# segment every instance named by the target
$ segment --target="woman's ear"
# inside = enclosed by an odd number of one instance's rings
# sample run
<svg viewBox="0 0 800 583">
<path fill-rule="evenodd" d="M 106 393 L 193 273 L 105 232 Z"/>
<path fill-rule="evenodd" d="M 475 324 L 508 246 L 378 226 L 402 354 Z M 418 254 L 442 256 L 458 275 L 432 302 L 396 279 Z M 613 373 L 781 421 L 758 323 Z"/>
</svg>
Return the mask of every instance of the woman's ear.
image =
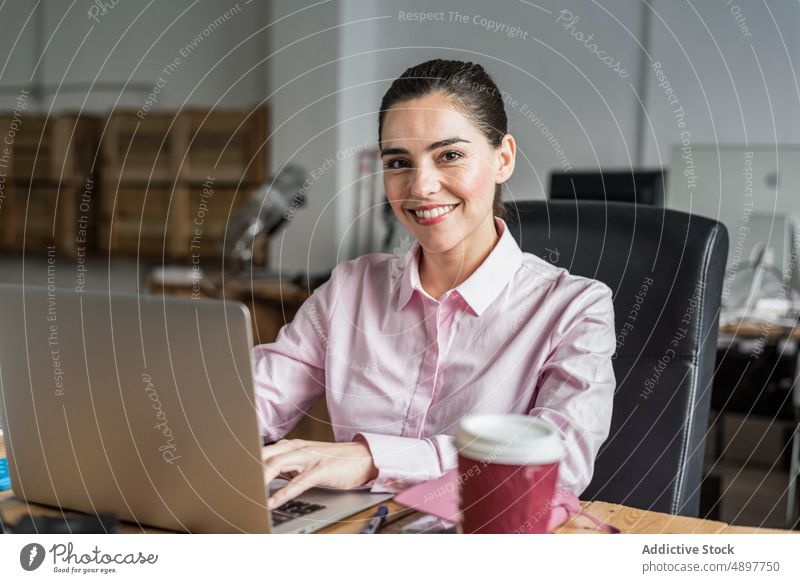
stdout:
<svg viewBox="0 0 800 583">
<path fill-rule="evenodd" d="M 514 138 L 510 133 L 505 134 L 497 151 L 497 161 L 498 163 L 495 183 L 501 184 L 508 180 L 513 173 L 515 165 L 516 147 L 516 143 Z"/>
</svg>

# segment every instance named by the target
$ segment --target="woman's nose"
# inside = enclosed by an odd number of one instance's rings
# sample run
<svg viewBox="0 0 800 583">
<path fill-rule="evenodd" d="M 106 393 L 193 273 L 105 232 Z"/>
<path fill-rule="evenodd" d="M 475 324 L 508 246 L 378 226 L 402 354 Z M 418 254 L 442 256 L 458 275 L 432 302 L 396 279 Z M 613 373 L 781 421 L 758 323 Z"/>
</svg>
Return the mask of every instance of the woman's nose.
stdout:
<svg viewBox="0 0 800 583">
<path fill-rule="evenodd" d="M 440 180 L 438 172 L 435 168 L 431 168 L 425 165 L 421 165 L 413 170 L 413 182 L 411 188 L 411 194 L 416 197 L 423 196 L 438 192 L 440 185 Z"/>
</svg>

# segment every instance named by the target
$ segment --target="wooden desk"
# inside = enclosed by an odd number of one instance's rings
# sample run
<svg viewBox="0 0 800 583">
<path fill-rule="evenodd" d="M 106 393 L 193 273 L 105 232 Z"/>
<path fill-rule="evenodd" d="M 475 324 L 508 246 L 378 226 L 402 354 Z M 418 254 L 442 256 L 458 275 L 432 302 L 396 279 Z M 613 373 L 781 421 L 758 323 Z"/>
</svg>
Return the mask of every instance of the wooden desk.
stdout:
<svg viewBox="0 0 800 583">
<path fill-rule="evenodd" d="M 789 327 L 766 323 L 762 323 L 750 320 L 741 320 L 743 321 L 729 323 L 725 325 L 720 326 L 719 330 L 721 335 L 727 335 L 734 336 L 739 339 L 756 339 L 761 338 L 765 341 L 788 340 L 800 340 L 800 326 Z"/>
<path fill-rule="evenodd" d="M 793 534 L 793 531 L 752 527 L 734 526 L 721 522 L 671 515 L 602 502 L 581 502 L 584 510 L 607 523 L 617 527 L 625 534 L 762 534 L 775 533 Z M 607 534 L 586 518 L 577 515 L 556 530 L 556 534 Z M 381 529 L 381 533 L 391 534 L 401 533 L 404 526 L 419 517 L 417 513 L 391 502 L 389 506 L 391 517 L 393 512 L 403 512 L 396 515 L 396 519 Z M 319 532 L 328 534 L 360 532 L 374 511 L 370 509 L 350 518 L 348 522 L 332 525 Z"/>
<path fill-rule="evenodd" d="M 751 527 L 732 526 L 722 522 L 677 516 L 641 510 L 620 505 L 601 502 L 582 502 L 583 508 L 597 518 L 621 529 L 626 534 L 688 534 L 785 533 L 791 535 L 792 531 Z M 14 523 L 25 513 L 59 516 L 62 512 L 56 508 L 30 504 L 14 496 L 11 491 L 0 492 L 0 509 L 6 521 Z M 401 533 L 404 526 L 422 515 L 412 510 L 389 500 L 389 517 L 381 532 L 386 533 Z M 347 519 L 322 529 L 320 533 L 330 534 L 359 533 L 374 513 L 376 506 L 356 514 Z M 560 534 L 604 534 L 601 530 L 585 517 L 577 516 L 555 531 Z M 167 532 L 158 529 L 142 528 L 132 523 L 122 523 L 121 531 L 125 533 L 160 533 Z M 2 438 L 0 438 L 0 455 L 6 455 Z"/>
<path fill-rule="evenodd" d="M 220 275 L 201 279 L 195 287 L 190 281 L 180 281 L 172 283 L 165 283 L 148 276 L 144 281 L 145 288 L 149 293 L 170 295 L 180 297 L 197 297 L 235 300 L 243 302 L 251 310 L 254 340 L 256 344 L 273 342 L 282 326 L 291 321 L 302 304 L 310 295 L 308 291 L 289 282 L 229 279 L 222 286 Z"/>
</svg>

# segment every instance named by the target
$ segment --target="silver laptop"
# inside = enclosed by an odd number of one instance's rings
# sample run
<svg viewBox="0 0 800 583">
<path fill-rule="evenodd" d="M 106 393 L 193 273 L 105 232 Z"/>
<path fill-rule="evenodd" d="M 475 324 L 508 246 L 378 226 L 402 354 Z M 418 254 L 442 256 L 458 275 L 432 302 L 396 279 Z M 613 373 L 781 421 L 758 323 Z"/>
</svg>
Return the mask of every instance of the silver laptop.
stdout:
<svg viewBox="0 0 800 583">
<path fill-rule="evenodd" d="M 14 494 L 28 501 L 91 513 L 110 512 L 125 520 L 170 530 L 209 533 L 288 533 L 311 532 L 387 499 L 392 495 L 315 488 L 272 513 L 267 509 L 251 368 L 252 337 L 249 311 L 240 302 L 184 299 L 163 296 L 81 292 L 56 288 L 0 285 L 0 406 Z"/>
</svg>

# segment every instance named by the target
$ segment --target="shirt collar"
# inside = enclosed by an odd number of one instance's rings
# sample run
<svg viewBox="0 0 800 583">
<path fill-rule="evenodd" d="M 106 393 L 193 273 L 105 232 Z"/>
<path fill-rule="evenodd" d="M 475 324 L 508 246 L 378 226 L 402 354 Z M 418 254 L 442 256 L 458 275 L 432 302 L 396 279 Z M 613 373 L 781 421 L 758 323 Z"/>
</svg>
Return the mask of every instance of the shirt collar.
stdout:
<svg viewBox="0 0 800 583">
<path fill-rule="evenodd" d="M 500 239 L 489 255 L 470 277 L 455 288 L 471 308 L 477 316 L 481 315 L 496 298 L 509 282 L 521 264 L 522 260 L 522 252 L 502 218 L 495 217 L 495 224 L 501 232 Z M 419 277 L 419 260 L 420 244 L 416 240 L 404 257 L 398 297 L 398 309 L 403 309 L 409 302 L 415 290 L 423 291 Z"/>
</svg>

